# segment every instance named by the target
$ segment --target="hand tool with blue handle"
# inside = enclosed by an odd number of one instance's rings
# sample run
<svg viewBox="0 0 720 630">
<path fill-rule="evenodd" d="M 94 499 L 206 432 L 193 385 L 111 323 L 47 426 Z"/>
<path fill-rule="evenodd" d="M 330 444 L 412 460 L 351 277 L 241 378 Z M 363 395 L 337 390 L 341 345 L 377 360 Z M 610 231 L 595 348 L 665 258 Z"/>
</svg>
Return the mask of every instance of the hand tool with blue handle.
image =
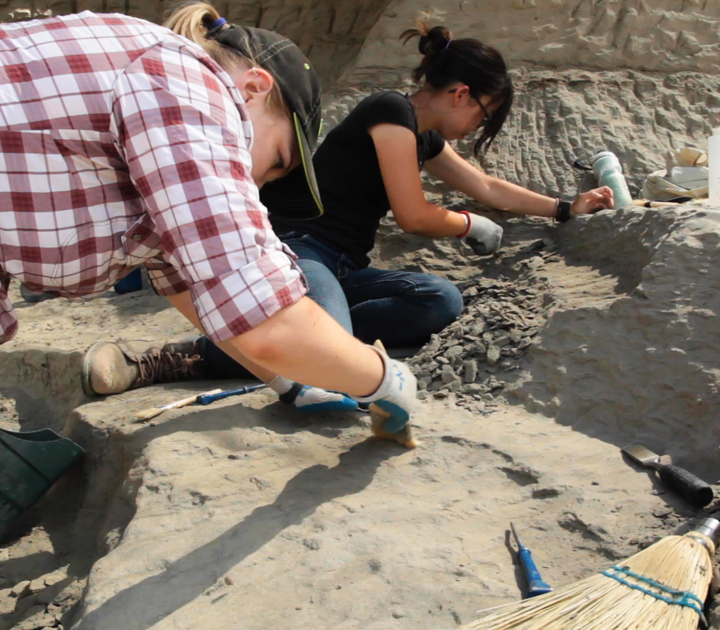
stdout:
<svg viewBox="0 0 720 630">
<path fill-rule="evenodd" d="M 204 405 L 208 405 L 222 399 L 233 396 L 249 393 L 267 387 L 267 384 L 261 383 L 262 384 L 253 385 L 231 390 L 223 391 L 218 393 L 199 395 L 196 399 L 196 404 Z"/>
<path fill-rule="evenodd" d="M 530 550 L 522 544 L 521 540 L 513 523 L 511 521 L 511 527 L 513 534 L 518 546 L 518 555 L 528 586 L 526 598 L 529 598 L 548 593 L 553 591 L 553 588 L 543 581 L 539 572 L 532 558 Z"/>
</svg>

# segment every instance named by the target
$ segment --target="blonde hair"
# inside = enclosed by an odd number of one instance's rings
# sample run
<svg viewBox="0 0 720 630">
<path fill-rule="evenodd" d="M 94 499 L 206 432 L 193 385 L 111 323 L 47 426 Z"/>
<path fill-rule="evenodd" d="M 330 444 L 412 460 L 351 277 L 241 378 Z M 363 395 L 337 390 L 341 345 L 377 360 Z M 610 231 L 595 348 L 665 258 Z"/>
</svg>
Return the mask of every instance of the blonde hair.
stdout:
<svg viewBox="0 0 720 630">
<path fill-rule="evenodd" d="M 208 33 L 213 30 L 213 26 L 221 17 L 217 10 L 211 4 L 197 0 L 189 0 L 179 3 L 166 20 L 163 25 L 178 34 L 201 46 L 209 56 L 225 70 L 230 71 L 243 67 L 250 68 L 257 66 L 262 67 L 250 55 L 249 51 L 241 51 L 229 46 L 223 45 L 212 37 L 208 37 Z M 268 109 L 272 112 L 292 119 L 292 114 L 282 94 L 277 79 L 273 74 L 275 80 L 267 101 Z M 229 29 L 230 25 L 225 23 L 217 31 Z"/>
</svg>

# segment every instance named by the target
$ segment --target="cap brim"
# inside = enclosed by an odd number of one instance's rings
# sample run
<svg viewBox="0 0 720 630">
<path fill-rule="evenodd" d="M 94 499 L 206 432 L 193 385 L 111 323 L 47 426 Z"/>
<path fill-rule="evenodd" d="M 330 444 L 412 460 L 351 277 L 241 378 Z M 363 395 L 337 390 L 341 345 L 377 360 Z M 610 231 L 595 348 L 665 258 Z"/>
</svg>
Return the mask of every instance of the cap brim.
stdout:
<svg viewBox="0 0 720 630">
<path fill-rule="evenodd" d="M 297 219 L 313 219 L 321 216 L 324 212 L 312 162 L 312 151 L 300 124 L 298 116 L 293 113 L 293 120 L 301 156 L 301 165 L 296 168 L 285 177 L 265 184 L 260 191 L 261 200 L 271 214 L 278 216 Z"/>
</svg>

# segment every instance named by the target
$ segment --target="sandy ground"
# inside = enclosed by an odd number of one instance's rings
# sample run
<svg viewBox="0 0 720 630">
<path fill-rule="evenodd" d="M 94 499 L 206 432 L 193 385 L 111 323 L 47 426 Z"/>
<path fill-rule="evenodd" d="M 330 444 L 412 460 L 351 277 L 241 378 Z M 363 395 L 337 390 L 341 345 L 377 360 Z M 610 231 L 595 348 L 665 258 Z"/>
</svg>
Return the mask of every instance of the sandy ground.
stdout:
<svg viewBox="0 0 720 630">
<path fill-rule="evenodd" d="M 48 365 L 66 366 L 30 396 L 22 386 L 0 388 L 0 428 L 28 430 L 51 424 L 84 445 L 88 454 L 20 523 L 14 539 L 0 548 L 0 628 L 27 630 L 59 626 L 78 629 L 225 628 L 239 618 L 244 629 L 259 630 L 274 626 L 393 629 L 448 628 L 473 621 L 479 609 L 519 599 L 525 588 L 509 533 L 510 520 L 516 523 L 547 581 L 556 587 L 573 582 L 632 554 L 665 534 L 681 531 L 692 518 L 713 512 L 695 510 L 668 492 L 647 472 L 625 462 L 615 444 L 506 402 L 498 391 L 491 414 L 460 409 L 455 395 L 424 400 L 412 420 L 422 444 L 415 452 L 371 440 L 365 414 L 308 417 L 282 405 L 265 391 L 203 407 L 172 411 L 145 425 L 132 422 L 138 410 L 232 383 L 178 383 L 96 400 L 47 393 L 78 386 L 70 359 L 98 338 L 171 337 L 189 333 L 189 324 L 148 291 L 76 303 L 60 299 L 29 306 L 19 303 L 20 335 L 2 351 L 9 361 L 28 356 L 28 375 L 52 372 Z M 538 269 L 551 309 L 612 302 L 618 291 L 617 279 L 555 256 L 539 256 L 527 246 L 553 234 L 548 222 L 513 220 L 506 224 L 506 247 L 501 257 L 460 265 L 456 243 L 399 237 L 389 223 L 377 255 L 379 265 L 423 269 L 466 282 L 477 274 L 518 277 L 519 270 Z"/>
<path fill-rule="evenodd" d="M 107 292 L 99 297 L 86 300 L 53 299 L 34 304 L 27 304 L 20 295 L 18 283 L 13 283 L 10 294 L 21 323 L 19 334 L 1 348 L 4 352 L 31 347 L 40 348 L 46 347 L 61 351 L 83 350 L 100 339 L 119 338 L 161 339 L 167 337 L 176 337 L 193 330 L 193 326 L 169 307 L 166 298 L 155 295 L 150 289 L 120 296 L 114 292 Z"/>
</svg>

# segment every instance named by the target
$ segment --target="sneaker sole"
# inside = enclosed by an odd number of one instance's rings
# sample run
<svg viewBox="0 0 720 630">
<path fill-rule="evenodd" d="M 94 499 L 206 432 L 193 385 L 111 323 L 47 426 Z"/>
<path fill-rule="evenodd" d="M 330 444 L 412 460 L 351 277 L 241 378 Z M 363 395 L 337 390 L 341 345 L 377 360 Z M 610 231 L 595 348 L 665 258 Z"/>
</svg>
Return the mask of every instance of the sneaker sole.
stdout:
<svg viewBox="0 0 720 630">
<path fill-rule="evenodd" d="M 86 352 L 83 358 L 81 370 L 81 379 L 83 392 L 88 396 L 93 397 L 101 396 L 93 390 L 91 384 L 91 373 L 92 361 L 98 349 L 109 342 L 95 342 Z"/>
</svg>

